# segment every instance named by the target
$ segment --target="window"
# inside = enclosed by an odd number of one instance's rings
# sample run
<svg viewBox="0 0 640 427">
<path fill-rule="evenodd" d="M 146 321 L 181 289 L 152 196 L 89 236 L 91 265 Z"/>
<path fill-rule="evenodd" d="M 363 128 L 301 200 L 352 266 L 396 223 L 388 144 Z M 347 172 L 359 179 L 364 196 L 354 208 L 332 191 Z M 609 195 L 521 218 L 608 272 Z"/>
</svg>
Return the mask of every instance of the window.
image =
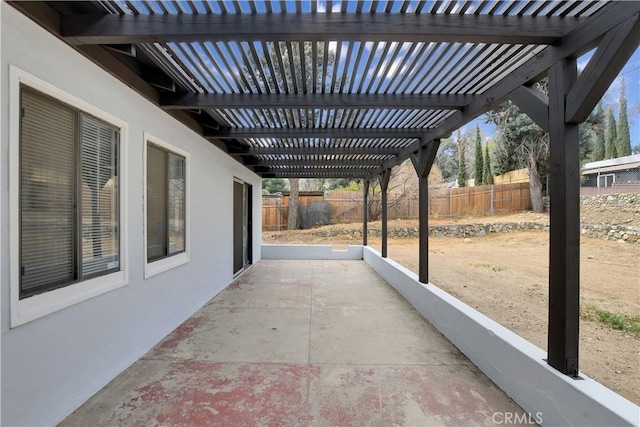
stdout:
<svg viewBox="0 0 640 427">
<path fill-rule="evenodd" d="M 120 270 L 120 185 L 118 177 L 118 165 L 120 129 L 91 115 L 26 86 L 20 86 L 19 165 L 19 296 L 20 300 Z"/>
<path fill-rule="evenodd" d="M 169 144 L 149 136 L 146 148 L 146 271 L 146 277 L 181 264 L 187 261 L 187 250 L 188 236 L 186 204 L 187 198 L 187 154 Z"/>
<path fill-rule="evenodd" d="M 598 187 L 612 187 L 616 180 L 615 179 L 615 174 L 598 174 Z"/>
</svg>

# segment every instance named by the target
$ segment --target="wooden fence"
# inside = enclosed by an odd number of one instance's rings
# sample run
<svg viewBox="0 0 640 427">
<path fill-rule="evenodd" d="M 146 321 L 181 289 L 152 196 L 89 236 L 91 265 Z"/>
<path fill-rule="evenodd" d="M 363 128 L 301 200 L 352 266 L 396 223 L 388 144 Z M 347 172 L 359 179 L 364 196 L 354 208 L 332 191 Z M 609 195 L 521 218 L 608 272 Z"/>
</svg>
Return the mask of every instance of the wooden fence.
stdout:
<svg viewBox="0 0 640 427">
<path fill-rule="evenodd" d="M 473 215 L 500 214 L 530 210 L 531 206 L 529 183 L 506 184 L 496 185 L 433 190 L 429 192 L 429 211 L 431 216 L 438 217 L 453 217 Z"/>
<path fill-rule="evenodd" d="M 429 189 L 429 211 L 431 217 L 455 217 L 473 215 L 501 214 L 531 210 L 529 183 L 509 184 L 446 189 Z M 315 197 L 301 198 L 300 203 L 307 206 L 314 201 L 323 201 L 329 203 L 330 217 L 330 223 L 362 222 L 363 202 L 362 193 L 350 191 L 327 191 L 324 197 Z M 262 216 L 263 220 L 263 230 L 283 230 L 287 227 L 288 197 L 283 198 L 263 198 Z M 389 203 L 388 215 L 389 219 L 418 219 L 419 204 L 417 198 L 412 198 L 396 201 L 390 198 Z M 370 211 L 379 211 L 380 200 L 373 197 L 370 201 Z"/>
</svg>

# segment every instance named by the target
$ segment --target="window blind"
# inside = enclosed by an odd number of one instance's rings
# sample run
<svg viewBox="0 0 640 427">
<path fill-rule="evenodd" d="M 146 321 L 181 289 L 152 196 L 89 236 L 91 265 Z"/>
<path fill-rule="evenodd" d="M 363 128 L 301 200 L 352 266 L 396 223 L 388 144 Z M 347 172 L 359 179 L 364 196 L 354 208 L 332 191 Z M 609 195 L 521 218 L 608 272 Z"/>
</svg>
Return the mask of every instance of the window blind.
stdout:
<svg viewBox="0 0 640 427">
<path fill-rule="evenodd" d="M 105 272 L 119 267 L 119 240 L 118 219 L 119 205 L 117 165 L 118 130 L 96 118 L 85 114 L 81 114 L 82 192 L 81 226 L 82 232 L 82 272 L 83 278 Z"/>
<path fill-rule="evenodd" d="M 147 152 L 147 260 L 150 261 L 167 256 L 167 213 L 168 179 L 167 172 L 168 154 L 165 150 L 148 143 Z"/>
<path fill-rule="evenodd" d="M 185 158 L 169 152 L 168 159 L 168 168 L 169 190 L 168 196 L 169 216 L 169 248 L 168 253 L 171 254 L 181 252 L 185 250 Z"/>
<path fill-rule="evenodd" d="M 73 109 L 37 92 L 24 88 L 21 92 L 20 163 L 20 227 L 21 299 L 47 288 L 76 280 L 75 245 L 76 233 L 74 222 L 75 185 L 74 162 L 76 158 L 75 139 L 77 124 L 77 114 Z"/>
</svg>

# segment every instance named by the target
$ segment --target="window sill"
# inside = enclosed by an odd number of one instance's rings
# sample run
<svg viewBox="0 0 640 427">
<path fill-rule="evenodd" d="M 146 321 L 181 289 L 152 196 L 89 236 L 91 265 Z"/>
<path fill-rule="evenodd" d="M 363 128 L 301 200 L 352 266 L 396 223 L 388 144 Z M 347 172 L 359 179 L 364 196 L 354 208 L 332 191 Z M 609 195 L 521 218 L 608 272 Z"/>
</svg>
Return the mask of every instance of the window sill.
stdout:
<svg viewBox="0 0 640 427">
<path fill-rule="evenodd" d="M 17 295 L 12 295 L 11 314 L 11 328 L 16 327 L 65 308 L 118 288 L 125 286 L 127 282 L 126 276 L 124 271 L 119 271 L 111 274 L 80 282 L 61 288 L 19 300 Z"/>
<path fill-rule="evenodd" d="M 189 257 L 187 251 L 179 254 L 148 263 L 145 264 L 145 270 L 144 275 L 145 279 L 151 277 L 189 262 Z"/>
</svg>

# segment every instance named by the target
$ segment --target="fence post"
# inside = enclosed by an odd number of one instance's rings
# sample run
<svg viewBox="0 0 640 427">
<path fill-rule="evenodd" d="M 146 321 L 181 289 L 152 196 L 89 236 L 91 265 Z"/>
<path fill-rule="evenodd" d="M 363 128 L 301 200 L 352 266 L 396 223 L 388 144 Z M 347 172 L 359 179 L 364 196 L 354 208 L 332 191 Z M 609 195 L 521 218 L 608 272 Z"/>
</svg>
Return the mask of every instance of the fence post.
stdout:
<svg viewBox="0 0 640 427">
<path fill-rule="evenodd" d="M 453 189 L 451 188 L 449 188 L 449 215 L 447 216 L 452 217 L 453 215 L 453 206 L 452 208 L 453 202 L 452 204 L 453 196 Z"/>
</svg>

